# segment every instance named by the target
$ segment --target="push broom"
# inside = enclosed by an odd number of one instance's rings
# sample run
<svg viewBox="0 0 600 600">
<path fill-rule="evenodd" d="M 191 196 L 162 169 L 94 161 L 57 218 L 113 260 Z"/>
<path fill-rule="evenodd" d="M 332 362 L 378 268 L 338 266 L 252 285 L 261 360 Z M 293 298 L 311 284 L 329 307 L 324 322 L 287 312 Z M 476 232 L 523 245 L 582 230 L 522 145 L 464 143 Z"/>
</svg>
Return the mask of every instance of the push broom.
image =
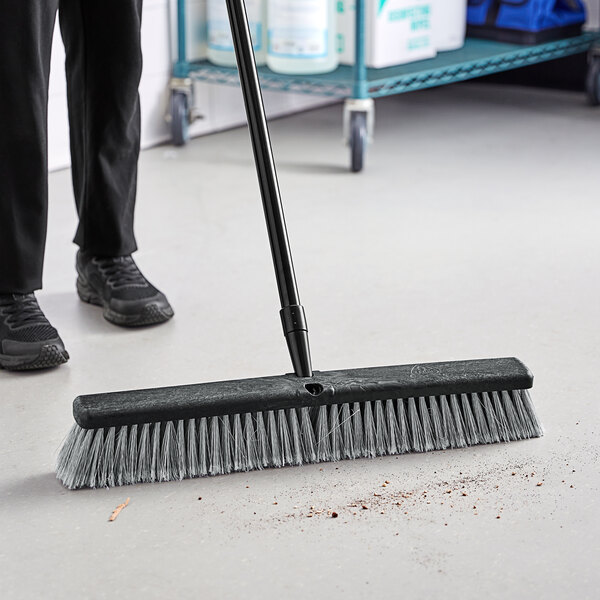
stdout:
<svg viewBox="0 0 600 600">
<path fill-rule="evenodd" d="M 515 358 L 488 359 L 318 372 L 312 370 L 306 319 L 299 297 L 246 14 L 244 0 L 226 0 L 280 297 L 282 324 L 295 374 L 241 380 L 80 396 L 74 402 L 73 411 L 75 422 L 62 447 L 57 460 L 57 477 L 70 489 L 173 480 L 290 465 L 444 449 L 537 437 L 543 434 L 528 392 L 534 380 L 526 366 Z"/>
</svg>

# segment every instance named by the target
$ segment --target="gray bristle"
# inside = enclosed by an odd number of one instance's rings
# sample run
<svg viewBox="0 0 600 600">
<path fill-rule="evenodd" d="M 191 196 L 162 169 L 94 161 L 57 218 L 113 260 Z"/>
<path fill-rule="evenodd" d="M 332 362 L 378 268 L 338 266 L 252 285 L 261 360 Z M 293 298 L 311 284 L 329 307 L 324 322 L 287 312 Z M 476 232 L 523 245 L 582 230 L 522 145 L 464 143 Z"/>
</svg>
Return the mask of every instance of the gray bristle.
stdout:
<svg viewBox="0 0 600 600">
<path fill-rule="evenodd" d="M 283 465 L 288 465 L 292 464 L 292 454 L 290 430 L 288 423 L 288 417 L 285 413 L 285 410 L 279 410 L 277 413 L 277 430 L 280 443 L 281 455 Z"/>
<path fill-rule="evenodd" d="M 484 412 L 486 419 L 490 436 L 490 441 L 495 443 L 500 441 L 497 419 L 492 406 L 492 402 L 487 392 L 485 392 L 481 395 Z"/>
<path fill-rule="evenodd" d="M 310 409 L 304 406 L 301 410 L 301 432 L 302 446 L 304 462 L 313 463 L 317 461 L 316 450 L 316 442 L 314 429 L 310 417 Z"/>
<path fill-rule="evenodd" d="M 141 482 L 162 481 L 316 462 L 462 447 L 483 443 L 526 439 L 542 436 L 542 428 L 527 390 L 502 391 L 435 396 L 335 405 L 240 414 L 89 430 L 74 425 L 65 440 L 57 458 L 57 477 L 70 489 L 122 485 Z"/>
<path fill-rule="evenodd" d="M 117 438 L 115 464 L 115 481 L 118 486 L 128 483 L 126 475 L 127 465 L 127 443 L 128 439 L 126 426 L 122 426 L 119 430 Z"/>
<path fill-rule="evenodd" d="M 476 445 L 480 443 L 485 443 L 485 440 L 478 440 L 476 424 L 468 395 L 464 394 L 461 394 L 461 404 L 463 421 L 466 441 L 466 445 Z M 460 414 L 460 410 L 457 402 L 457 408 Z M 456 422 L 458 423 L 458 418 Z"/>
<path fill-rule="evenodd" d="M 405 399 L 397 399 L 397 412 L 400 435 L 399 453 L 405 453 L 410 452 L 410 444 L 409 431 L 406 410 Z"/>
<path fill-rule="evenodd" d="M 327 406 L 321 406 L 318 410 L 317 422 L 315 435 L 317 443 L 317 460 L 320 462 L 329 461 L 331 456 L 330 445 L 330 440 L 328 428 L 328 413 Z"/>
<path fill-rule="evenodd" d="M 198 444 L 196 430 L 196 419 L 189 419 L 187 422 L 187 430 L 185 436 L 187 463 L 187 471 L 189 477 L 198 477 L 200 474 L 200 470 L 198 458 Z"/>
<path fill-rule="evenodd" d="M 423 452 L 425 448 L 424 436 L 422 426 L 417 409 L 415 398 L 408 398 L 408 418 L 412 444 L 412 450 L 416 452 Z"/>
<path fill-rule="evenodd" d="M 448 448 L 449 444 L 447 435 L 443 425 L 442 417 L 438 402 L 435 396 L 429 396 L 429 402 L 431 417 L 431 422 L 433 430 L 433 440 L 435 444 L 435 449 L 440 450 Z"/>
<path fill-rule="evenodd" d="M 430 451 L 435 449 L 434 436 L 428 406 L 425 397 L 419 397 L 419 415 L 423 433 L 423 445 L 425 451 Z"/>
<path fill-rule="evenodd" d="M 233 469 L 232 452 L 232 446 L 233 436 L 231 431 L 229 415 L 221 416 L 221 443 L 220 450 L 222 458 L 221 465 L 222 463 L 222 473 L 231 473 Z"/>
<path fill-rule="evenodd" d="M 487 444 L 491 443 L 493 441 L 485 418 L 484 409 L 479 395 L 475 394 L 471 394 L 468 400 L 471 407 L 472 405 L 477 431 L 477 437 L 482 443 Z"/>
<path fill-rule="evenodd" d="M 267 435 L 262 412 L 258 412 L 256 415 L 257 430 L 256 428 L 257 438 L 257 446 L 259 463 L 261 467 L 267 467 L 271 464 L 270 460 Z"/>
<path fill-rule="evenodd" d="M 274 411 L 267 411 L 267 420 L 268 440 L 271 451 L 270 464 L 275 467 L 279 467 L 283 466 L 283 461 L 281 453 L 280 440 L 277 429 Z"/>
<path fill-rule="evenodd" d="M 388 431 L 389 429 L 384 413 L 382 401 L 375 401 L 375 428 L 376 450 L 377 455 L 383 455 L 388 453 L 389 439 Z"/>
<path fill-rule="evenodd" d="M 355 455 L 354 438 L 352 424 L 352 416 L 349 403 L 342 404 L 341 417 L 342 441 L 342 446 L 344 450 L 343 458 L 352 459 L 356 457 Z"/>
<path fill-rule="evenodd" d="M 287 411 L 288 420 L 292 443 L 292 460 L 291 464 L 297 465 L 301 465 L 303 461 L 302 452 L 301 430 L 296 409 L 292 408 Z"/>
<path fill-rule="evenodd" d="M 442 396 L 440 402 L 442 410 L 443 427 L 448 437 L 449 446 L 452 448 L 461 448 L 467 445 L 463 419 L 460 409 L 457 396 L 453 394 L 450 397 L 450 406 L 446 396 Z"/>
<path fill-rule="evenodd" d="M 329 409 L 329 435 L 331 442 L 331 456 L 330 460 L 335 461 L 339 461 L 342 457 L 341 453 L 342 447 L 342 443 L 341 429 L 339 421 L 339 405 L 332 405 Z"/>
<path fill-rule="evenodd" d="M 210 455 L 208 445 L 209 436 L 208 435 L 208 419 L 204 416 L 200 421 L 198 428 L 198 460 L 199 476 L 205 476 L 209 474 Z"/>
<path fill-rule="evenodd" d="M 115 485 L 114 474 L 114 461 L 115 455 L 114 448 L 116 436 L 116 429 L 112 427 L 107 430 L 103 452 L 103 460 L 99 483 L 99 485 L 104 485 L 111 487 Z M 145 424 L 142 429 L 149 430 L 149 425 Z M 142 481 L 139 470 L 137 480 Z"/>
<path fill-rule="evenodd" d="M 250 413 L 246 413 L 244 419 L 244 441 L 246 449 L 247 469 L 250 470 L 261 469 L 262 465 L 259 460 L 258 456 L 257 439 L 252 415 Z"/>
<path fill-rule="evenodd" d="M 394 408 L 394 404 L 392 400 L 386 400 L 386 425 L 388 428 L 388 433 L 387 454 L 396 454 L 400 452 L 400 436 L 401 436 L 397 417 Z"/>
<path fill-rule="evenodd" d="M 371 402 L 365 402 L 363 406 L 364 413 L 363 418 L 363 423 L 364 429 L 363 433 L 364 449 L 364 456 L 372 458 L 376 456 L 376 434 Z"/>
<path fill-rule="evenodd" d="M 354 448 L 354 458 L 359 458 L 364 456 L 364 430 L 360 403 L 354 402 L 352 409 L 352 423 L 354 434 L 353 446 Z"/>
<path fill-rule="evenodd" d="M 210 420 L 209 469 L 209 475 L 215 475 L 222 474 L 222 463 L 221 442 L 219 422 L 219 417 L 211 417 Z"/>
<path fill-rule="evenodd" d="M 245 443 L 241 420 L 241 415 L 238 414 L 234 415 L 233 430 L 233 455 L 234 470 L 235 472 L 247 470 L 247 463 Z"/>
<path fill-rule="evenodd" d="M 152 432 L 151 448 L 150 467 L 150 481 L 153 482 L 157 481 L 159 476 L 160 447 L 160 435 L 161 423 L 155 423 Z"/>
</svg>

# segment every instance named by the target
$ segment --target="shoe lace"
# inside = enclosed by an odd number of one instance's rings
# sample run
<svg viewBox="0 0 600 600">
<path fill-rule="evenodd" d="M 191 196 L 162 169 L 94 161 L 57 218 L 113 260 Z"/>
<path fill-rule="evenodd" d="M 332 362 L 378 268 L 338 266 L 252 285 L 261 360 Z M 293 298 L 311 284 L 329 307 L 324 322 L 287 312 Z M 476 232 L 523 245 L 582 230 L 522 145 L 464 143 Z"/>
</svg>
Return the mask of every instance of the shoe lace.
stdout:
<svg viewBox="0 0 600 600">
<path fill-rule="evenodd" d="M 7 324 L 18 324 L 19 326 L 41 324 L 47 324 L 47 319 L 39 306 L 35 296 L 32 292 L 31 294 L 15 294 L 8 296 L 4 296 L 0 306 L 3 314 L 7 316 L 6 321 Z"/>
<path fill-rule="evenodd" d="M 122 257 L 100 258 L 94 258 L 93 261 L 98 267 L 105 278 L 107 283 L 116 289 L 128 286 L 146 286 L 147 282 L 135 263 L 133 259 L 129 256 Z"/>
</svg>

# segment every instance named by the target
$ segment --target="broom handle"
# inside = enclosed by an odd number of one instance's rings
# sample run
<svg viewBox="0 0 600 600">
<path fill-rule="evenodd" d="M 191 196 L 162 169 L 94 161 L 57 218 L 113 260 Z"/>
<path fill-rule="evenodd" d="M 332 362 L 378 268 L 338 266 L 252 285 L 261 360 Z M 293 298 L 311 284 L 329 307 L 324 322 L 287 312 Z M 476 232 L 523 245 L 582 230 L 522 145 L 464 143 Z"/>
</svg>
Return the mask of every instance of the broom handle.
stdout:
<svg viewBox="0 0 600 600">
<path fill-rule="evenodd" d="M 281 305 L 280 315 L 295 374 L 300 377 L 312 377 L 312 370 L 307 326 L 304 310 L 300 302 L 277 177 L 253 49 L 244 0 L 226 0 L 233 41 L 239 73 L 262 199 Z"/>
</svg>

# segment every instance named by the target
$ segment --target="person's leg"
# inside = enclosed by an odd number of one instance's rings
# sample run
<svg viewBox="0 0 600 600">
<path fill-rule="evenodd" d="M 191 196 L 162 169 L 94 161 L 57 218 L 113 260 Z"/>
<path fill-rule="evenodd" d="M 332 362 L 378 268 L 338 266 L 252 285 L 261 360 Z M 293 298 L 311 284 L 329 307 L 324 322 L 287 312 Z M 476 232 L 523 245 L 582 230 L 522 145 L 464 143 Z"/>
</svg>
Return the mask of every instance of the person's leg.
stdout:
<svg viewBox="0 0 600 600">
<path fill-rule="evenodd" d="M 138 90 L 142 66 L 140 33 L 142 0 L 60 0 L 59 13 L 62 34 L 65 44 L 74 191 L 80 220 L 74 243 L 80 246 L 76 263 L 78 275 L 77 292 L 83 301 L 103 307 L 104 317 L 112 323 L 123 326 L 138 326 L 162 323 L 173 317 L 173 310 L 165 296 L 147 281 L 130 256 L 136 249 L 133 226 L 140 138 L 140 108 Z"/>
<path fill-rule="evenodd" d="M 65 44 L 73 180 L 75 197 L 80 219 L 74 242 L 86 253 L 96 256 L 127 256 L 136 250 L 133 225 L 140 137 L 140 110 L 138 90 L 142 66 L 140 35 L 142 0 L 60 0 L 59 15 L 62 36 Z"/>
<path fill-rule="evenodd" d="M 54 367 L 66 362 L 69 356 L 57 331 L 48 321 L 39 306 L 33 292 L 42 287 L 42 274 L 47 222 L 47 106 L 52 38 L 58 0 L 0 0 L 0 275 L 0 369 L 21 370 Z"/>
<path fill-rule="evenodd" d="M 28 293 L 41 288 L 47 216 L 47 105 L 52 37 L 58 0 L 0 0 L 0 259 L 0 293 Z"/>
</svg>

